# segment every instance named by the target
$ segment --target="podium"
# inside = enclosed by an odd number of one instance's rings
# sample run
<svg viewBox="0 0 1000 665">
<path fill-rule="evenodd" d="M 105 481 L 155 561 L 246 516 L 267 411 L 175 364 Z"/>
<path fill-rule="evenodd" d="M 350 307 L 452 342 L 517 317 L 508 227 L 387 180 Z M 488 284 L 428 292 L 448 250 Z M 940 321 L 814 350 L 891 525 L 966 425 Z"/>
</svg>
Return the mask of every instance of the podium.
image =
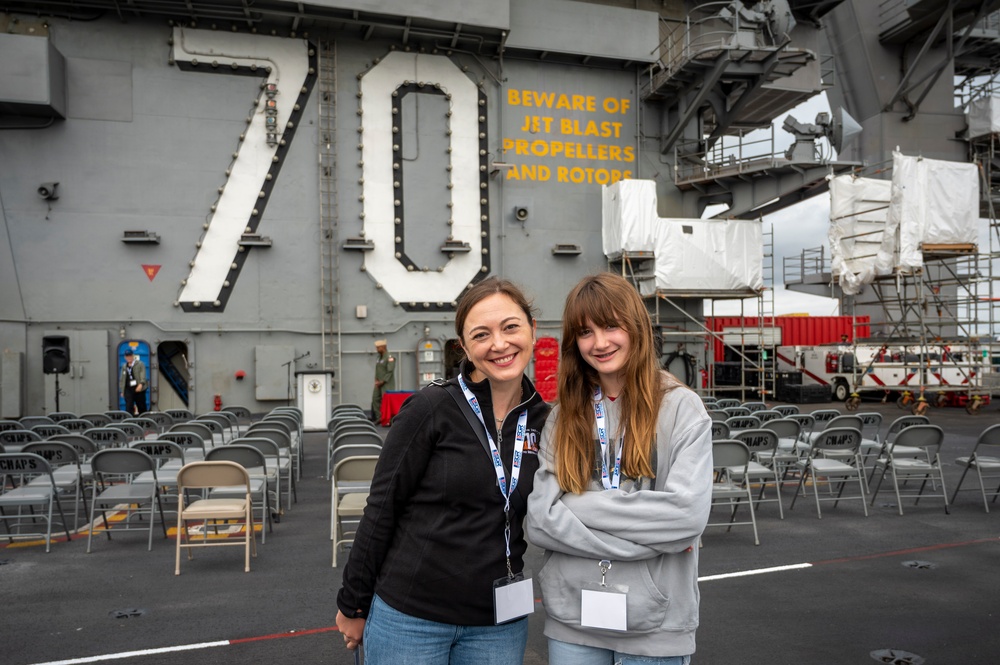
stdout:
<svg viewBox="0 0 1000 665">
<path fill-rule="evenodd" d="M 303 431 L 325 431 L 332 412 L 332 400 L 334 371 L 330 370 L 295 371 L 297 386 L 297 405 L 302 414 Z"/>
</svg>

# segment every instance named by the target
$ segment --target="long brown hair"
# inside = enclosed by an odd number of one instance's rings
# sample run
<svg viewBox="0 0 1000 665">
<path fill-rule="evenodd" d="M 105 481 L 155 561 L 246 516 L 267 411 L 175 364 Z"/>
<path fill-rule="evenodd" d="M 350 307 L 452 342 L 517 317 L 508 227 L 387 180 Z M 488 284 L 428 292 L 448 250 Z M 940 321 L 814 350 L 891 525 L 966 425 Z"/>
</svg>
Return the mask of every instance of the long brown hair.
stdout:
<svg viewBox="0 0 1000 665">
<path fill-rule="evenodd" d="M 621 404 L 622 422 L 627 422 L 622 457 L 622 473 L 632 477 L 653 477 L 652 460 L 660 404 L 668 386 L 658 364 L 651 321 L 647 310 L 635 287 L 623 278 L 608 271 L 587 277 L 577 284 L 567 297 L 564 309 L 559 376 L 559 412 L 553 436 L 557 479 L 563 491 L 578 493 L 585 491 L 592 477 L 595 456 L 593 428 L 594 421 L 593 392 L 599 381 L 598 372 L 584 360 L 577 346 L 577 337 L 590 319 L 595 326 L 617 326 L 629 335 L 629 353 L 621 371 L 624 389 L 618 399 Z"/>
</svg>

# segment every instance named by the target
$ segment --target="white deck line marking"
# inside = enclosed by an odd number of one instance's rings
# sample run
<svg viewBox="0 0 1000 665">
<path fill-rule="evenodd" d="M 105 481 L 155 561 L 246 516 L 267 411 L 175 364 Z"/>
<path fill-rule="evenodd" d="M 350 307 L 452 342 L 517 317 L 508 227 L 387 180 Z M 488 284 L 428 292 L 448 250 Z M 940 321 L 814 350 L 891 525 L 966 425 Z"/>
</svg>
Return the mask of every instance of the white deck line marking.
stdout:
<svg viewBox="0 0 1000 665">
<path fill-rule="evenodd" d="M 75 665 L 81 663 L 89 663 L 143 656 L 172 652 L 202 649 L 230 645 L 230 640 L 217 641 L 175 646 L 110 654 L 39 663 L 33 665 Z"/>
<path fill-rule="evenodd" d="M 808 568 L 814 566 L 810 563 L 795 564 L 735 572 L 701 577 L 698 578 L 698 583 L 703 582 L 738 577 L 748 576 Z"/>
</svg>

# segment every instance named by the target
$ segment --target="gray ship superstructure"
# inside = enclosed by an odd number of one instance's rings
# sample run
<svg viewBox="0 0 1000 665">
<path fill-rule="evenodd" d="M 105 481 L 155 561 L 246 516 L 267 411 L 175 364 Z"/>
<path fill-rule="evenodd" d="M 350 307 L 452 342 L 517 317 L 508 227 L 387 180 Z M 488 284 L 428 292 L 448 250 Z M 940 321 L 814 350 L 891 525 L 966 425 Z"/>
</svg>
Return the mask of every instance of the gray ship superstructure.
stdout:
<svg viewBox="0 0 1000 665">
<path fill-rule="evenodd" d="M 942 37 L 976 24 L 1000 2 L 736 2 L 517 0 L 246 2 L 57 1 L 0 3 L 0 341 L 0 417 L 58 410 L 86 413 L 118 406 L 118 368 L 125 347 L 135 348 L 151 368 L 153 407 L 209 411 L 219 402 L 264 411 L 312 388 L 330 392 L 333 402 L 369 403 L 377 338 L 386 337 L 397 366 L 397 387 L 412 390 L 450 372 L 456 361 L 454 305 L 468 285 L 493 273 L 523 284 L 540 310 L 539 336 L 556 336 L 564 295 L 581 276 L 610 267 L 623 270 L 629 257 L 607 257 L 602 249 L 602 188 L 624 179 L 652 180 L 660 218 L 696 218 L 711 204 L 726 205 L 724 216 L 751 219 L 825 191 L 827 174 L 884 158 L 892 143 L 937 158 L 965 159 L 961 110 L 943 107 L 958 57 L 949 38 L 919 51 L 946 59 L 941 73 L 900 72 L 899 58 L 942 20 Z M 826 89 L 859 120 L 864 138 L 847 139 L 843 114 L 788 126 L 797 141 L 788 151 L 742 148 L 742 138 Z M 656 310 L 656 325 L 672 334 L 666 353 L 687 344 L 700 367 L 708 362 L 699 328 L 704 294 L 680 292 Z M 912 16 L 919 9 L 921 29 L 896 24 L 889 43 L 866 17 L 875 12 Z M 833 162 L 815 147 L 826 136 L 850 162 Z M 66 363 L 57 371 L 45 366 L 46 348 Z M 882 80 L 899 89 L 885 101 Z M 852 48 L 852 29 L 868 50 Z"/>
</svg>

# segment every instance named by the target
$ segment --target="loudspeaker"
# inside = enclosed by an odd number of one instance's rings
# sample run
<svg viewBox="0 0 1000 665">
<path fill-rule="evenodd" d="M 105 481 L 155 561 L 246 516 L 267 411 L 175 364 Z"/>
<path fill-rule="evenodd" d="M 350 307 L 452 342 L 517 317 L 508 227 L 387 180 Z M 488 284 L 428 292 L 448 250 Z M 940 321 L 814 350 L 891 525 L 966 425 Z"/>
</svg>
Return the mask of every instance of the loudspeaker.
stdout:
<svg viewBox="0 0 1000 665">
<path fill-rule="evenodd" d="M 37 188 L 37 192 L 40 197 L 45 200 L 55 200 L 59 198 L 56 192 L 59 182 L 44 182 Z"/>
<path fill-rule="evenodd" d="M 529 210 L 525 207 L 519 206 L 514 208 L 514 213 L 515 219 L 520 222 L 523 222 L 527 220 L 529 216 Z"/>
<path fill-rule="evenodd" d="M 43 372 L 46 374 L 61 374 L 69 372 L 70 359 L 69 338 L 65 336 L 45 336 L 43 339 Z"/>
</svg>

